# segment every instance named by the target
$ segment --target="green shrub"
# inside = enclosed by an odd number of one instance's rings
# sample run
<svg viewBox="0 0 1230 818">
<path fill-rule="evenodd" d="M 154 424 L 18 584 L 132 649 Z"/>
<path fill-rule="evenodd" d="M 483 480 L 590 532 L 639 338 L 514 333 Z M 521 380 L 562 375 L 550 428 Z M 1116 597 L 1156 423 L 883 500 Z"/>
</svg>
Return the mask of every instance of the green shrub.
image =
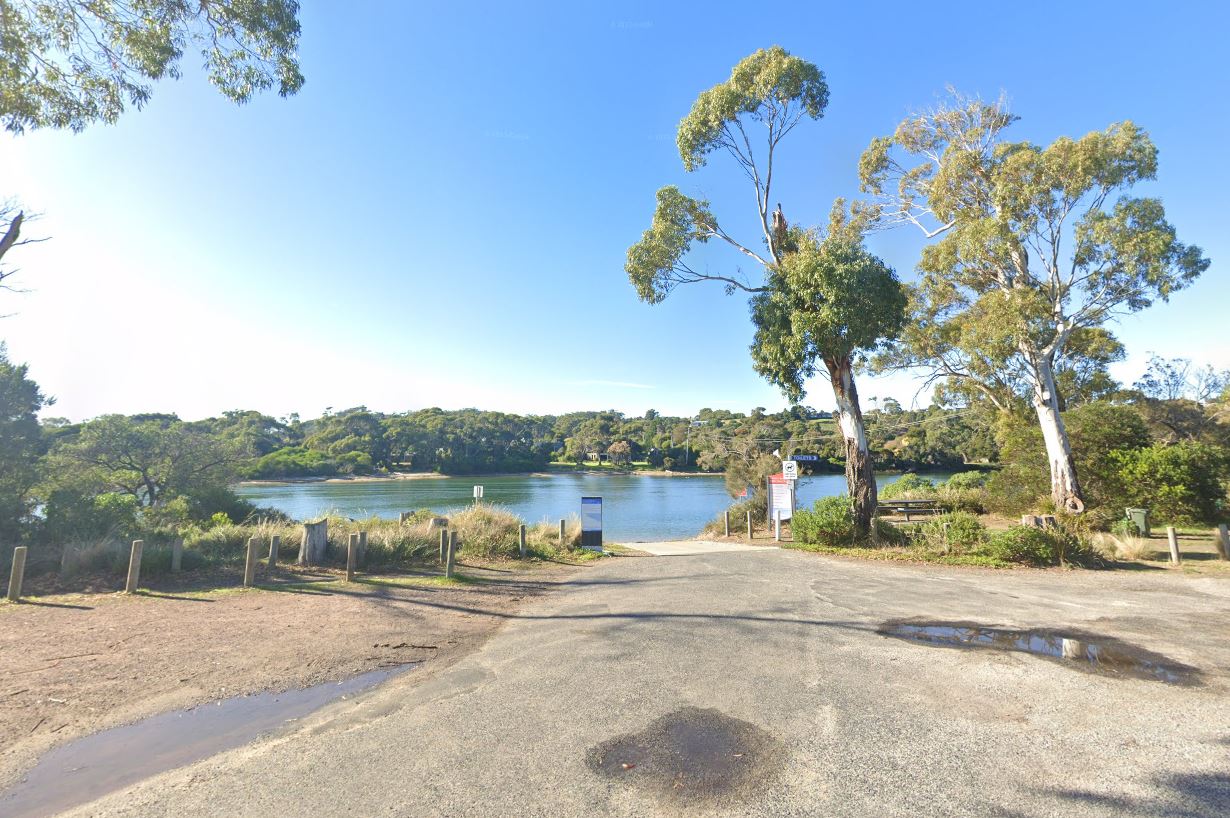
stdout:
<svg viewBox="0 0 1230 818">
<path fill-rule="evenodd" d="M 1227 473 L 1227 458 L 1224 450 L 1201 443 L 1187 441 L 1169 446 L 1156 445 L 1134 450 L 1112 452 L 1128 502 L 1132 505 L 1150 508 L 1155 519 L 1178 523 L 1201 524 L 1216 521 L 1226 498 L 1223 480 Z"/>
<path fill-rule="evenodd" d="M 973 552 L 985 544 L 987 539 L 986 528 L 974 514 L 963 512 L 951 512 L 931 518 L 919 528 L 918 535 L 923 544 L 932 550 L 961 554 Z"/>
<path fill-rule="evenodd" d="M 819 498 L 811 510 L 799 509 L 794 513 L 791 526 L 794 538 L 799 542 L 830 546 L 853 545 L 854 536 L 853 515 L 849 497 L 843 496 Z"/>
<path fill-rule="evenodd" d="M 1101 558 L 1085 538 L 1060 528 L 1046 530 L 1028 526 L 1015 526 L 1005 530 L 993 532 L 987 544 L 980 549 L 982 553 L 1005 561 L 1037 566 L 1050 566 L 1068 564 L 1092 567 L 1101 565 Z"/>
<path fill-rule="evenodd" d="M 982 514 L 985 510 L 985 504 L 986 492 L 981 489 L 954 488 L 947 485 L 941 485 L 936 491 L 936 501 L 938 506 L 946 512 L 966 512 L 972 514 Z"/>
<path fill-rule="evenodd" d="M 986 471 L 967 471 L 951 475 L 940 487 L 951 489 L 962 490 L 985 488 L 990 476 Z"/>
<path fill-rule="evenodd" d="M 879 496 L 884 499 L 928 499 L 935 496 L 936 487 L 933 482 L 916 474 L 908 473 L 889 483 L 879 489 Z"/>
</svg>

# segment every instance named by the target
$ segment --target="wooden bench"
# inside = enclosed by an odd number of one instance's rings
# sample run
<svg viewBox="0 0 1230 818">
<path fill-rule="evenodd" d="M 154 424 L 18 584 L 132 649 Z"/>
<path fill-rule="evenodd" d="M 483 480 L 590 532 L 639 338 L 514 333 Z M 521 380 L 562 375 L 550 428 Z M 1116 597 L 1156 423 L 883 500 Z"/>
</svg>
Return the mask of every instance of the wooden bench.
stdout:
<svg viewBox="0 0 1230 818">
<path fill-rule="evenodd" d="M 910 515 L 930 515 L 944 512 L 935 499 L 906 499 L 905 500 L 881 501 L 877 507 L 877 515 L 897 513 L 905 515 L 905 522 L 910 522 Z"/>
</svg>

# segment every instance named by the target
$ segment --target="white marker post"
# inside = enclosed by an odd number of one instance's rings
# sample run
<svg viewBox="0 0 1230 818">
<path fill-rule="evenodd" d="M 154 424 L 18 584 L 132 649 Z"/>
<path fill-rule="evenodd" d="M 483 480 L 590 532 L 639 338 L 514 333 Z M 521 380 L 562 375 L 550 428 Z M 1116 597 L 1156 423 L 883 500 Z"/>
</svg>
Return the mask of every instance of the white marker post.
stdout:
<svg viewBox="0 0 1230 818">
<path fill-rule="evenodd" d="M 479 504 L 483 497 L 484 487 L 480 485 L 473 486 L 473 496 L 475 505 Z"/>
</svg>

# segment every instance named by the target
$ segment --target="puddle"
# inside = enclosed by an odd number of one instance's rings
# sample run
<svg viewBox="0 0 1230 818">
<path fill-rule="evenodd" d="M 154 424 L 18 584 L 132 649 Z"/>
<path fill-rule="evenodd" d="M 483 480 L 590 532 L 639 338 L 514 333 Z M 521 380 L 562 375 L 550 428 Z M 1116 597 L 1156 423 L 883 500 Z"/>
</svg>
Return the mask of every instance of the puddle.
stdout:
<svg viewBox="0 0 1230 818">
<path fill-rule="evenodd" d="M 1047 629 L 1017 630 L 987 627 L 966 623 L 939 623 L 887 622 L 877 630 L 884 635 L 938 646 L 995 650 L 1026 653 L 1057 661 L 1077 669 L 1111 677 L 1139 679 L 1179 685 L 1194 685 L 1200 682 L 1198 669 L 1176 662 L 1163 655 L 1142 649 L 1113 638 L 1072 631 L 1062 631 Z"/>
<path fill-rule="evenodd" d="M 783 746 L 764 730 L 748 722 L 730 717 L 716 710 L 686 707 L 657 719 L 643 731 L 614 738 L 589 750 L 586 759 L 587 766 L 599 775 L 646 791 L 651 794 L 681 801 L 722 801 L 741 796 L 766 783 L 778 769 Z"/>
<path fill-rule="evenodd" d="M 186 765 L 242 745 L 308 715 L 327 704 L 373 688 L 390 677 L 409 669 L 412 665 L 373 671 L 336 683 L 328 683 L 280 693 L 264 693 L 212 702 L 189 709 L 160 714 L 129 725 L 95 733 L 48 751 L 21 781 L 0 797 L 0 814 L 7 818 L 33 818 L 52 815 L 90 801 L 157 774 Z"/>
</svg>

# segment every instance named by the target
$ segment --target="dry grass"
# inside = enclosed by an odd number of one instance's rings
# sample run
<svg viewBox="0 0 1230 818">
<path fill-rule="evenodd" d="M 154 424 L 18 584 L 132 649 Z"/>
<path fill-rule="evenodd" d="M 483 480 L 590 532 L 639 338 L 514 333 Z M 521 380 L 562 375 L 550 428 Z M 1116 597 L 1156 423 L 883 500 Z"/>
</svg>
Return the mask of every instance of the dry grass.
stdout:
<svg viewBox="0 0 1230 818">
<path fill-rule="evenodd" d="M 1099 533 L 1093 537 L 1093 546 L 1106 555 L 1114 559 L 1129 561 L 1153 560 L 1156 555 L 1156 550 L 1152 542 L 1147 538 L 1129 534 L 1117 534 Z"/>
</svg>

